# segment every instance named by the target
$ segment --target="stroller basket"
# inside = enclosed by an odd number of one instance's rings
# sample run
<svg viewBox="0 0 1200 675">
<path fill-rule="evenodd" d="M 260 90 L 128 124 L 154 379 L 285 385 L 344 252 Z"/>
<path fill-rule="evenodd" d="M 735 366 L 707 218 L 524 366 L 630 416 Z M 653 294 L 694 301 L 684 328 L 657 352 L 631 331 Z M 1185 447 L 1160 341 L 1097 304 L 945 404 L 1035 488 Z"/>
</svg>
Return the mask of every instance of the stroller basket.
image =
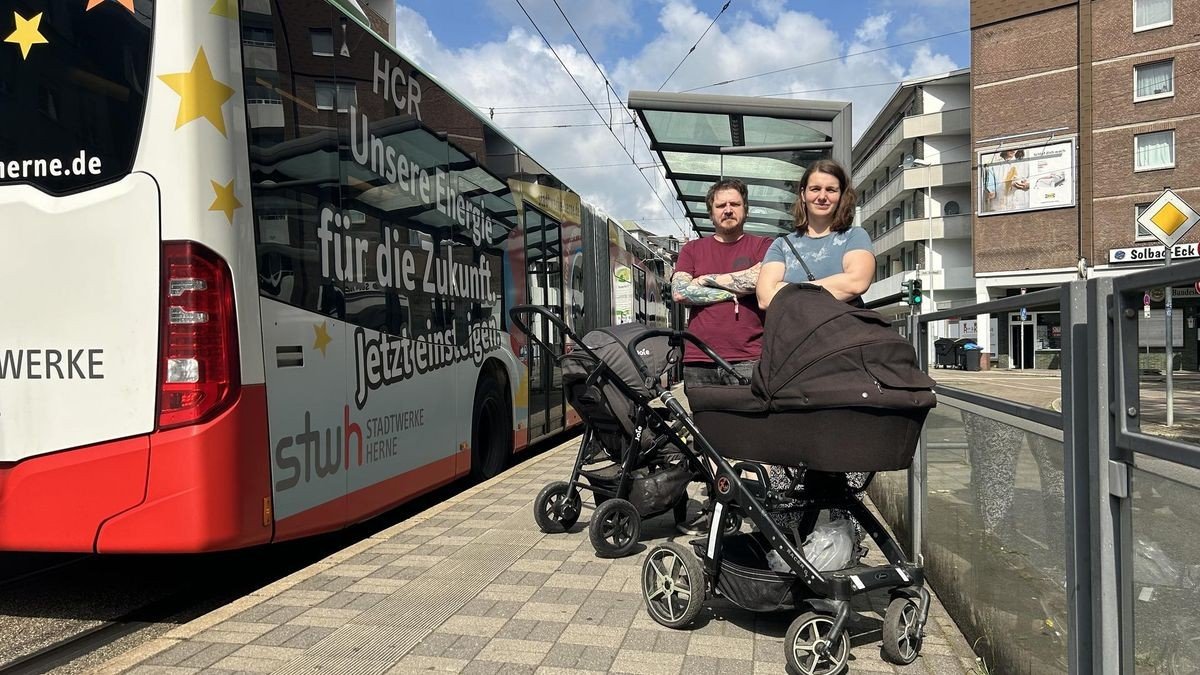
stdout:
<svg viewBox="0 0 1200 675">
<path fill-rule="evenodd" d="M 803 588 L 796 574 L 771 570 L 766 557 L 770 547 L 760 532 L 746 533 L 742 532 L 724 537 L 722 551 L 721 568 L 717 583 L 717 590 L 732 603 L 749 611 L 769 611 L 794 609 L 797 592 Z M 703 559 L 707 540 L 699 539 L 691 543 L 697 554 Z"/>
<path fill-rule="evenodd" d="M 632 503 L 642 517 L 662 513 L 670 509 L 684 497 L 688 485 L 694 478 L 693 473 L 680 455 L 672 455 L 673 462 L 640 468 L 631 472 L 629 492 L 626 498 Z M 613 491 L 620 477 L 621 466 L 611 465 L 599 471 L 585 471 L 581 473 L 592 486 Z"/>
</svg>

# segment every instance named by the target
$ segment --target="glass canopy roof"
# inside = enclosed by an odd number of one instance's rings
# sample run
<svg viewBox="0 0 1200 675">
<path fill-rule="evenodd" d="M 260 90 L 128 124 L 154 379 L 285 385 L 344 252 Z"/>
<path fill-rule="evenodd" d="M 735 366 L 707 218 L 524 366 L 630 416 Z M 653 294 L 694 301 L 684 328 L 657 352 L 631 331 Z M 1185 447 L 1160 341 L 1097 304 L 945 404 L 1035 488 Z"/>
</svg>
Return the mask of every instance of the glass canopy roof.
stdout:
<svg viewBox="0 0 1200 675">
<path fill-rule="evenodd" d="M 750 206 L 746 228 L 750 233 L 775 235 L 792 231 L 792 211 L 797 183 L 808 165 L 821 158 L 833 158 L 848 167 L 850 163 L 850 104 L 842 102 L 682 94 L 631 91 L 628 104 L 638 115 L 698 236 L 714 232 L 705 202 L 707 191 L 719 178 L 739 178 L 748 184 Z"/>
</svg>

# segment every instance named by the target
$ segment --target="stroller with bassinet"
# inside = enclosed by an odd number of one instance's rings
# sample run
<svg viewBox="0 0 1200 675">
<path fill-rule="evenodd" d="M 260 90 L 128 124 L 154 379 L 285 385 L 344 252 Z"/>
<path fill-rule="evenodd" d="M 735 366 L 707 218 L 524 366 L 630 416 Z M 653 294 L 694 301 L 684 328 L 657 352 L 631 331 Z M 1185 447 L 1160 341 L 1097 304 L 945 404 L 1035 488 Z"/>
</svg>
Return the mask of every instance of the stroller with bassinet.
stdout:
<svg viewBox="0 0 1200 675">
<path fill-rule="evenodd" d="M 679 629 L 695 619 L 707 598 L 718 596 L 751 611 L 801 610 L 786 633 L 785 656 L 790 668 L 805 675 L 831 675 L 846 669 L 850 648 L 849 628 L 854 597 L 878 590 L 890 596 L 882 627 L 882 654 L 890 662 L 907 665 L 918 657 L 930 605 L 922 568 L 908 561 L 900 547 L 858 497 L 863 485 L 850 485 L 845 473 L 902 470 L 910 465 L 926 415 L 935 404 L 932 380 L 917 366 L 914 349 L 875 312 L 853 308 L 813 285 L 791 285 L 779 291 L 766 318 L 762 357 L 750 384 L 688 388 L 693 418 L 666 388 L 655 388 L 668 413 L 660 433 L 672 434 L 670 423 L 679 423 L 691 434 L 698 467 L 715 466 L 714 473 L 705 477 L 715 502 L 708 535 L 685 546 L 674 541 L 657 544 L 644 558 L 641 581 L 646 608 L 657 623 Z M 857 565 L 841 570 L 820 570 L 806 558 L 801 545 L 822 509 L 847 510 L 888 559 L 885 565 Z M 764 463 L 792 467 L 795 477 L 783 490 L 770 485 Z M 784 532 L 771 516 L 788 510 L 802 517 L 795 538 Z M 757 532 L 730 532 L 723 526 L 730 514 L 739 514 L 753 523 Z M 687 333 L 673 333 L 668 341 L 700 341 Z M 772 550 L 786 571 L 780 571 L 768 561 Z"/>
<path fill-rule="evenodd" d="M 565 532 L 575 525 L 582 512 L 581 490 L 591 491 L 596 509 L 589 524 L 589 537 L 598 555 L 605 557 L 624 557 L 637 546 L 642 520 L 672 511 L 677 525 L 687 518 L 687 486 L 698 473 L 690 457 L 679 448 L 682 438 L 649 430 L 652 420 L 661 425 L 665 410 L 650 406 L 652 392 L 626 346 L 651 330 L 643 324 L 631 323 L 589 331 L 581 340 L 553 313 L 541 306 L 523 305 L 509 310 L 515 324 L 561 365 L 565 397 L 584 422 L 584 430 L 574 466 L 568 480 L 548 483 L 534 501 L 534 517 L 539 529 L 547 533 Z M 638 356 L 656 381 L 679 362 L 679 347 L 671 348 L 665 335 L 639 341 Z M 563 336 L 562 345 L 548 345 L 533 331 L 528 330 L 525 318 L 534 313 L 548 319 Z"/>
</svg>

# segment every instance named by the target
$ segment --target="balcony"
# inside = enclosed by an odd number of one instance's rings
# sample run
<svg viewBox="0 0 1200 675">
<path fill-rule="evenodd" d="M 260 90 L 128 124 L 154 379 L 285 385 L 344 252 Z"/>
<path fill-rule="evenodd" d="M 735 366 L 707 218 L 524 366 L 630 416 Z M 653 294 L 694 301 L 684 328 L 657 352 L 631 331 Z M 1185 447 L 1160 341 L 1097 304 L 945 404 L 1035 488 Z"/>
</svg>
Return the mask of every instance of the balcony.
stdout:
<svg viewBox="0 0 1200 675">
<path fill-rule="evenodd" d="M 285 126 L 284 109 L 281 100 L 261 99 L 251 99 L 246 101 L 250 127 L 254 129 L 261 128 L 279 128 Z"/>
<path fill-rule="evenodd" d="M 245 67 L 269 71 L 278 71 L 276 44 L 272 42 L 267 42 L 243 39 L 243 55 Z"/>
<path fill-rule="evenodd" d="M 863 298 L 865 302 L 870 303 L 879 299 L 900 294 L 903 290 L 901 282 L 919 277 L 923 282 L 924 291 L 934 291 L 937 300 L 936 292 L 970 289 L 974 289 L 975 284 L 973 268 L 969 266 L 958 266 L 932 270 L 932 274 L 922 270 L 907 270 L 895 273 L 884 279 L 874 282 Z M 946 299 L 944 306 L 948 308 L 951 300 Z M 939 301 L 937 306 L 942 307 L 944 302 Z"/>
<path fill-rule="evenodd" d="M 873 150 L 868 158 L 854 173 L 853 177 L 854 185 L 863 186 L 874 171 L 885 165 L 896 166 L 900 164 L 904 152 L 895 152 L 904 139 L 903 124 L 897 124 Z"/>
<path fill-rule="evenodd" d="M 922 190 L 930 186 L 965 185 L 970 183 L 970 161 L 962 161 L 907 168 L 900 172 L 874 195 L 864 203 L 860 215 L 860 223 L 869 221 L 884 208 L 891 208 L 897 205 L 900 199 L 908 195 L 915 190 Z"/>
<path fill-rule="evenodd" d="M 884 254 L 907 243 L 930 240 L 930 228 L 932 224 L 932 237 L 935 241 L 968 239 L 972 236 L 971 217 L 968 213 L 953 216 L 939 217 L 928 219 L 910 219 L 883 233 L 874 240 L 874 248 L 876 255 Z"/>
<path fill-rule="evenodd" d="M 902 123 L 904 138 L 912 138 L 950 134 L 968 134 L 970 130 L 970 107 L 963 107 L 954 109 L 906 117 Z"/>
</svg>

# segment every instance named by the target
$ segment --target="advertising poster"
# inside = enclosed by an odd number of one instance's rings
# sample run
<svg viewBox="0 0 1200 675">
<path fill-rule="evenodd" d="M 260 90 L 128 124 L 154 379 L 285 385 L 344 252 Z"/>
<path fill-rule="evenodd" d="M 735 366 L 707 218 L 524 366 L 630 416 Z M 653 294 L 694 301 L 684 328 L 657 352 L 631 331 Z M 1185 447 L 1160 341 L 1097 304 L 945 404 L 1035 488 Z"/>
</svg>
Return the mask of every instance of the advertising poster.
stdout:
<svg viewBox="0 0 1200 675">
<path fill-rule="evenodd" d="M 613 305 L 615 312 L 616 325 L 634 322 L 634 298 L 631 268 L 620 264 L 613 270 Z"/>
<path fill-rule="evenodd" d="M 978 167 L 978 214 L 985 215 L 1074 206 L 1075 202 L 1075 145 L 1073 140 L 1061 142 L 1003 149 L 998 151 L 980 153 Z"/>
</svg>

